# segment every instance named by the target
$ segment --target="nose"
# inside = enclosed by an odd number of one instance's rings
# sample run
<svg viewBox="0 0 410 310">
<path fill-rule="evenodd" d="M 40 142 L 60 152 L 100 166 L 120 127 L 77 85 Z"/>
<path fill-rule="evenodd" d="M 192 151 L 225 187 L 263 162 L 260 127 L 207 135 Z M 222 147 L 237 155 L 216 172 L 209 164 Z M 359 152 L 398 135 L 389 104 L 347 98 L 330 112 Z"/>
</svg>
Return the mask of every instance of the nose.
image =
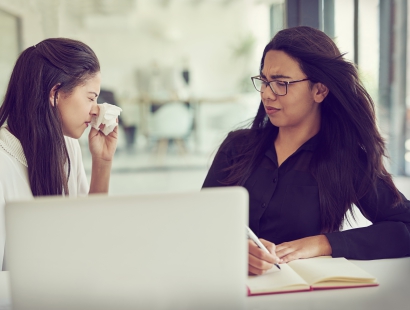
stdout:
<svg viewBox="0 0 410 310">
<path fill-rule="evenodd" d="M 275 100 L 277 99 L 277 95 L 273 92 L 270 86 L 267 86 L 261 94 L 261 98 L 264 100 Z"/>
<path fill-rule="evenodd" d="M 99 108 L 96 101 L 94 101 L 91 108 L 90 112 L 90 116 L 91 115 L 95 116 L 99 114 Z"/>
</svg>

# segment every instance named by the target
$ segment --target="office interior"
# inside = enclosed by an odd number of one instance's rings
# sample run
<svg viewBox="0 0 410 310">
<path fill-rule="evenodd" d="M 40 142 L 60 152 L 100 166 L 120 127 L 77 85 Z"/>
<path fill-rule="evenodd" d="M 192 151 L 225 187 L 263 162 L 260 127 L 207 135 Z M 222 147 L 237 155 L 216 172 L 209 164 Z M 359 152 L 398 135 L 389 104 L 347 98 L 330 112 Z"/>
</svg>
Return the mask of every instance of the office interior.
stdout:
<svg viewBox="0 0 410 310">
<path fill-rule="evenodd" d="M 410 198 L 410 105 L 407 89 L 410 89 L 409 40 L 408 4 L 406 0 L 0 0 L 0 97 L 4 95 L 13 65 L 22 50 L 48 37 L 67 37 L 83 41 L 93 49 L 99 58 L 102 70 L 102 82 L 99 102 L 107 102 L 121 107 L 119 144 L 114 161 L 110 186 L 110 195 L 143 194 L 199 190 L 219 145 L 231 130 L 247 126 L 255 114 L 260 101 L 259 95 L 253 88 L 250 77 L 258 74 L 260 59 L 264 47 L 273 35 L 281 29 L 298 25 L 307 25 L 321 29 L 333 38 L 347 58 L 357 64 L 362 80 L 377 105 L 379 125 L 387 142 L 390 158 L 387 165 L 401 191 Z M 90 174 L 91 162 L 86 132 L 80 140 L 86 172 Z"/>
</svg>

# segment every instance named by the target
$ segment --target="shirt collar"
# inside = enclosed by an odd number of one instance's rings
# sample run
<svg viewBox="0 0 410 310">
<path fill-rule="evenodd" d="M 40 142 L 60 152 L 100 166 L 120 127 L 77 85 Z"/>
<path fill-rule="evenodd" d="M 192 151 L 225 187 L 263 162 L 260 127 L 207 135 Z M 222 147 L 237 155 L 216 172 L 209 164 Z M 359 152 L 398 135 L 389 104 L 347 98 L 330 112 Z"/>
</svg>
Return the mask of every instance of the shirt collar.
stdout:
<svg viewBox="0 0 410 310">
<path fill-rule="evenodd" d="M 302 150 L 314 151 L 316 148 L 318 144 L 319 140 L 318 134 L 317 134 L 311 138 L 302 145 L 297 151 Z"/>
<path fill-rule="evenodd" d="M 313 152 L 316 148 L 319 142 L 319 138 L 318 135 L 320 134 L 317 134 L 308 140 L 297 149 L 291 156 L 298 153 L 302 151 L 311 151 Z M 275 162 L 277 161 L 276 148 L 275 150 L 274 143 L 272 143 L 268 150 L 265 153 L 265 155 Z"/>
</svg>

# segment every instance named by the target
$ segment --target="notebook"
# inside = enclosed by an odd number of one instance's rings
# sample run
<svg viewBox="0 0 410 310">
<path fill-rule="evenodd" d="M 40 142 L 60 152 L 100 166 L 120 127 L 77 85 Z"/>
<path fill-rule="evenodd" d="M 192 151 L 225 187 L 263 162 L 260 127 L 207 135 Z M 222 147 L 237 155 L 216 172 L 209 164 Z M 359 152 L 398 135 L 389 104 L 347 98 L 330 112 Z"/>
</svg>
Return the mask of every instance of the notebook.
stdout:
<svg viewBox="0 0 410 310">
<path fill-rule="evenodd" d="M 95 196 L 73 199 L 59 197 L 34 199 L 30 201 L 7 203 L 6 208 L 6 262 L 9 271 L 13 310 L 86 310 L 171 309 L 242 309 L 246 298 L 247 258 L 247 244 L 245 226 L 248 220 L 248 196 L 245 189 L 237 187 L 208 189 L 193 193 L 181 193 L 119 197 L 115 196 Z"/>
<path fill-rule="evenodd" d="M 273 268 L 263 275 L 259 276 L 249 276 L 247 281 L 248 291 L 248 295 L 258 295 L 280 293 L 298 292 L 303 291 L 359 287 L 374 286 L 378 285 L 377 279 L 356 265 L 344 258 L 320 257 L 315 258 L 301 259 L 289 262 L 290 263 L 280 265 L 281 269 Z"/>
</svg>

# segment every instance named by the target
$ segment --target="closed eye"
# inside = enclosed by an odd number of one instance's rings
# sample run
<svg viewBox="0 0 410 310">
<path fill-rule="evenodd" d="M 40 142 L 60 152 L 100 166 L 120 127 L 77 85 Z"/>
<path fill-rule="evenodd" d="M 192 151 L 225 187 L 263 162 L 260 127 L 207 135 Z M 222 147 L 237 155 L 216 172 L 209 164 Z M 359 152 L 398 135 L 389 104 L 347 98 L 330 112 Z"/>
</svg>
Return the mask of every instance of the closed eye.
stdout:
<svg viewBox="0 0 410 310">
<path fill-rule="evenodd" d="M 275 81 L 271 81 L 273 82 L 279 87 L 286 87 L 287 83 L 288 82 L 277 80 L 273 80 Z"/>
</svg>

